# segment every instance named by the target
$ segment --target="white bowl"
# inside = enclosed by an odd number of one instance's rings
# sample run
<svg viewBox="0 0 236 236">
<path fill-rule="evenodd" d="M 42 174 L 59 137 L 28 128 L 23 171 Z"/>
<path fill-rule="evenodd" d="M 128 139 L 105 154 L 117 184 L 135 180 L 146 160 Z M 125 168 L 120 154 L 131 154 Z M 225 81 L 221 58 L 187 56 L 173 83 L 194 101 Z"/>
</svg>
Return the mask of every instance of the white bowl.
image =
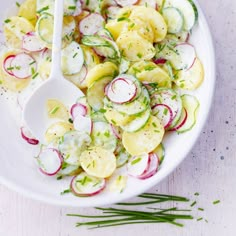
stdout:
<svg viewBox="0 0 236 236">
<path fill-rule="evenodd" d="M 34 149 L 25 143 L 20 136 L 19 129 L 15 121 L 15 113 L 11 111 L 5 99 L 0 98 L 0 111 L 1 109 L 0 123 L 0 182 L 10 188 L 28 197 L 48 203 L 62 206 L 85 207 L 99 206 L 123 201 L 129 198 L 133 197 L 146 191 L 158 183 L 170 174 L 184 159 L 192 148 L 197 139 L 200 135 L 203 127 L 206 121 L 211 104 L 213 95 L 215 79 L 215 59 L 212 38 L 205 18 L 197 3 L 199 11 L 199 20 L 198 24 L 194 29 L 192 33 L 191 41 L 195 46 L 198 54 L 204 65 L 205 71 L 205 80 L 201 87 L 194 93 L 200 101 L 200 108 L 197 123 L 193 130 L 184 134 L 179 135 L 173 134 L 167 135 L 164 140 L 164 144 L 166 149 L 166 156 L 161 168 L 157 174 L 153 177 L 144 181 L 129 178 L 127 186 L 123 193 L 113 193 L 108 189 L 96 196 L 85 198 L 79 198 L 69 194 L 61 196 L 60 192 L 69 187 L 69 180 L 64 180 L 58 181 L 53 178 L 41 175 L 38 170 L 33 157 L 35 153 Z M 2 23 L 6 16 L 6 10 L 15 5 L 15 0 L 8 0 L 1 3 L 0 17 Z M 1 34 L 0 42 L 3 42 Z"/>
</svg>

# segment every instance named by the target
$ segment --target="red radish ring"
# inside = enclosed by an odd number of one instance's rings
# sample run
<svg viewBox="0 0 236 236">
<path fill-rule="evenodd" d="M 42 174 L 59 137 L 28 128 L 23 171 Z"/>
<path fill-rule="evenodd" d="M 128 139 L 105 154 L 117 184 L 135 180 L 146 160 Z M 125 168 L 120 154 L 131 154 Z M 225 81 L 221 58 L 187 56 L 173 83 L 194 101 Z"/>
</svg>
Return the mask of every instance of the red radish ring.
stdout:
<svg viewBox="0 0 236 236">
<path fill-rule="evenodd" d="M 157 65 L 162 65 L 166 63 L 167 61 L 167 60 L 163 58 L 159 58 L 152 61 Z"/>
<path fill-rule="evenodd" d="M 36 61 L 29 55 L 25 53 L 21 53 L 17 55 L 16 55 L 11 62 L 12 73 L 13 73 L 16 78 L 21 79 L 25 79 L 33 75 L 36 71 Z"/>
<path fill-rule="evenodd" d="M 128 163 L 127 166 L 127 170 L 129 175 L 136 178 L 140 178 L 138 177 L 141 176 L 146 173 L 149 168 L 150 160 L 150 155 L 148 154 L 142 154 L 144 155 L 136 156 L 132 157 Z"/>
<path fill-rule="evenodd" d="M 3 67 L 6 73 L 12 76 L 14 76 L 13 72 L 12 74 L 12 69 L 11 65 L 12 61 L 15 57 L 17 55 L 10 55 L 6 57 L 3 62 Z"/>
<path fill-rule="evenodd" d="M 155 174 L 156 174 L 158 170 L 159 162 L 158 156 L 155 153 L 151 153 L 149 154 L 150 158 L 150 162 L 148 170 L 143 174 L 138 177 L 139 179 L 143 179 L 143 180 L 151 177 Z"/>
<path fill-rule="evenodd" d="M 122 7 L 136 5 L 134 4 L 138 3 L 139 0 L 115 0 L 118 5 Z"/>
<path fill-rule="evenodd" d="M 112 124 L 110 124 L 111 128 L 113 133 L 117 139 L 121 140 L 121 134 L 118 129 L 117 127 L 116 127 Z"/>
<path fill-rule="evenodd" d="M 45 44 L 39 40 L 39 39 L 35 33 L 33 32 L 31 32 L 27 33 L 24 37 L 23 35 L 22 48 L 23 49 L 30 52 L 37 52 L 41 51 L 45 49 Z"/>
<path fill-rule="evenodd" d="M 90 135 L 92 132 L 93 127 L 93 123 L 90 117 L 86 117 L 81 115 L 77 115 L 74 119 L 73 123 L 75 130 L 76 130 L 80 132 L 88 133 Z"/>
<path fill-rule="evenodd" d="M 105 179 L 98 178 L 91 176 L 90 176 L 84 172 L 83 172 L 78 175 L 73 177 L 70 184 L 70 188 L 72 193 L 77 196 L 86 197 L 93 196 L 101 192 L 105 188 L 106 184 L 106 183 Z"/>
<path fill-rule="evenodd" d="M 173 113 L 170 107 L 165 104 L 157 104 L 152 107 L 152 109 L 153 115 L 157 116 L 161 123 L 164 127 L 166 129 L 170 126 L 173 120 Z"/>
<path fill-rule="evenodd" d="M 100 14 L 96 13 L 91 13 L 80 21 L 79 28 L 82 35 L 93 35 L 97 33 L 97 32 L 103 28 L 105 21 L 104 19 Z"/>
<path fill-rule="evenodd" d="M 39 141 L 32 136 L 32 135 L 27 128 L 23 127 L 20 128 L 21 132 L 21 135 L 24 140 L 29 144 L 34 145 L 38 145 L 39 143 Z"/>
<path fill-rule="evenodd" d="M 87 112 L 87 107 L 84 105 L 80 103 L 75 103 L 77 104 L 72 105 L 70 112 L 71 115 L 74 120 L 77 115 L 86 116 L 88 111 Z"/>
<path fill-rule="evenodd" d="M 110 100 L 115 103 L 120 104 L 121 104 L 132 101 L 135 97 L 137 93 L 137 87 L 134 82 L 128 79 L 124 78 L 118 78 L 114 80 L 113 80 L 107 90 L 107 94 L 106 94 L 109 99 Z"/>
<path fill-rule="evenodd" d="M 62 166 L 63 160 L 63 159 L 61 155 L 57 149 L 51 148 L 46 148 L 41 152 L 37 158 L 38 163 L 40 168 L 39 168 L 42 173 L 46 175 L 51 176 L 56 175 L 60 170 Z"/>
<path fill-rule="evenodd" d="M 178 131 L 178 129 L 179 129 L 186 123 L 188 116 L 187 110 L 184 108 L 183 107 L 183 112 L 181 117 L 177 125 L 168 131 Z"/>
</svg>

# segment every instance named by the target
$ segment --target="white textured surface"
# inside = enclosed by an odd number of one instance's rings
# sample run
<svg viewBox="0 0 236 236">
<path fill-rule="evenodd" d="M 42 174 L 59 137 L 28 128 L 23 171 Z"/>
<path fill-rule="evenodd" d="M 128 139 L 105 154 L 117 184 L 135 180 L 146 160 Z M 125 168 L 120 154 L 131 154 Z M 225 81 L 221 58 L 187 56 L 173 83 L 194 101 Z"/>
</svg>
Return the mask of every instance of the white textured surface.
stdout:
<svg viewBox="0 0 236 236">
<path fill-rule="evenodd" d="M 191 221 L 186 223 L 185 228 L 177 228 L 173 226 L 165 225 L 154 225 L 126 226 L 118 228 L 93 231 L 89 231 L 84 228 L 79 229 L 74 227 L 76 219 L 67 217 L 65 213 L 92 213 L 94 209 L 82 209 L 62 208 L 51 206 L 27 199 L 13 192 L 2 186 L 0 188 L 0 235 L 9 236 L 57 236 L 94 235 L 92 236 L 125 235 L 153 235 L 170 236 L 174 235 L 179 236 L 214 236 L 223 235 L 232 236 L 236 235 L 235 221 L 236 211 L 236 153 L 234 149 L 236 145 L 236 81 L 235 77 L 236 71 L 236 50 L 235 46 L 236 38 L 235 26 L 236 18 L 236 1 L 232 0 L 218 1 L 209 1 L 199 0 L 203 10 L 206 14 L 208 20 L 213 33 L 215 41 L 217 61 L 217 77 L 216 92 L 213 107 L 208 121 L 199 140 L 187 159 L 182 164 L 173 174 L 159 185 L 154 188 L 153 191 L 157 190 L 162 193 L 183 195 L 194 199 L 193 194 L 199 192 L 198 202 L 199 207 L 203 207 L 206 211 L 202 212 L 196 211 L 196 213 L 208 219 L 209 223 Z M 214 199 L 220 199 L 222 204 L 216 205 L 211 204 Z"/>
</svg>

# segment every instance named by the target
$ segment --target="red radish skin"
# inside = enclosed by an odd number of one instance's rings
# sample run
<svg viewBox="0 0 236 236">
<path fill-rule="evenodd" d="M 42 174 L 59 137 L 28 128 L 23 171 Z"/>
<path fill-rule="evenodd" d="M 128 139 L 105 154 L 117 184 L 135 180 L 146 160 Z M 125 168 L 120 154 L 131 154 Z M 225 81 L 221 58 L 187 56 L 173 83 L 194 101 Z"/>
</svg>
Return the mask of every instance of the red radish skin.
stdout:
<svg viewBox="0 0 236 236">
<path fill-rule="evenodd" d="M 103 28 L 105 21 L 103 17 L 100 14 L 96 13 L 90 13 L 90 14 L 81 20 L 79 26 L 80 31 L 82 35 L 92 35 L 96 34 L 99 30 Z"/>
<path fill-rule="evenodd" d="M 160 109 L 162 110 L 163 108 L 168 110 L 169 118 L 166 122 L 160 117 L 158 117 L 162 123 L 162 124 L 166 130 L 169 126 L 170 126 L 172 122 L 174 117 L 173 118 L 173 113 L 170 107 L 165 104 L 157 104 L 152 107 L 152 110 L 154 113 L 155 116 L 155 110 L 160 110 Z"/>
<path fill-rule="evenodd" d="M 15 56 L 11 62 L 12 72 L 16 78 L 20 79 L 24 79 L 28 78 L 33 75 L 32 71 L 36 72 L 36 67 L 37 69 L 36 62 L 33 57 L 28 54 L 24 53 L 20 53 Z"/>
<path fill-rule="evenodd" d="M 139 0 L 115 0 L 118 5 L 122 7 L 129 6 L 131 6 L 137 4 Z"/>
<path fill-rule="evenodd" d="M 41 151 L 39 155 L 42 155 L 44 152 L 49 151 L 54 153 L 52 154 L 56 154 L 60 162 L 60 164 L 56 169 L 56 170 L 51 173 L 49 173 L 45 170 L 40 167 L 39 170 L 44 174 L 48 176 L 53 176 L 57 174 L 60 170 L 62 166 L 63 160 L 63 158 L 58 150 L 53 148 L 48 148 L 46 149 L 42 151 Z"/>
<path fill-rule="evenodd" d="M 7 69 L 10 68 L 11 68 L 11 63 L 13 59 L 14 59 L 16 55 L 11 55 L 7 56 L 3 62 L 3 67 L 5 72 L 10 75 L 13 76 L 14 76 L 14 73 L 13 75 L 12 70 Z"/>
<path fill-rule="evenodd" d="M 135 97 L 137 93 L 137 87 L 133 82 L 133 81 L 123 78 L 117 78 L 111 82 L 106 92 L 108 93 L 106 94 L 109 99 L 110 100 L 115 103 L 120 104 L 121 104 L 132 101 Z M 122 91 L 126 93 L 122 94 L 121 93 Z M 126 96 L 126 97 L 124 96 L 125 94 Z"/>
<path fill-rule="evenodd" d="M 23 37 L 22 45 L 22 49 L 27 51 L 30 52 L 39 52 L 45 49 L 45 45 L 40 41 L 34 32 L 30 32 L 28 33 L 24 36 Z"/>
<path fill-rule="evenodd" d="M 76 196 L 83 197 L 90 197 L 98 194 L 104 190 L 106 186 L 106 182 L 104 178 L 104 182 L 101 188 L 96 191 L 92 193 L 79 193 L 75 190 L 73 186 L 73 182 L 74 182 L 77 176 L 74 176 L 71 181 L 70 185 L 70 189 L 72 193 Z"/>
<path fill-rule="evenodd" d="M 111 19 L 115 19 L 116 17 L 116 16 L 120 10 L 121 8 L 118 6 L 109 6 L 106 11 L 106 18 Z"/>
<path fill-rule="evenodd" d="M 197 58 L 196 56 L 192 64 L 187 70 L 187 71 L 191 69 L 195 63 Z"/>
<path fill-rule="evenodd" d="M 179 129 L 186 123 L 188 116 L 187 110 L 184 108 L 183 110 L 185 114 L 184 113 L 183 119 L 179 120 L 181 121 L 179 122 L 178 123 L 176 126 L 169 130 L 170 131 L 178 131 L 178 129 Z"/>
<path fill-rule="evenodd" d="M 168 61 L 166 59 L 160 58 L 158 59 L 153 60 L 153 62 L 157 65 L 163 65 Z"/>
<path fill-rule="evenodd" d="M 86 116 L 88 111 L 87 107 L 84 105 L 80 103 L 75 103 L 77 104 L 72 105 L 70 112 L 70 113 L 72 117 L 72 119 L 76 119 L 75 118 L 77 115 Z"/>
<path fill-rule="evenodd" d="M 83 84 L 84 83 L 88 73 L 88 69 L 86 65 L 83 65 L 82 69 L 81 70 L 80 75 L 82 75 L 84 76 L 81 76 L 80 83 L 81 84 Z"/>
<path fill-rule="evenodd" d="M 151 177 L 157 173 L 159 164 L 159 160 L 157 155 L 153 153 L 148 154 L 150 155 L 150 163 L 148 168 L 146 172 L 143 174 L 139 176 L 138 177 L 138 178 L 143 180 L 147 179 Z"/>
<path fill-rule="evenodd" d="M 29 144 L 34 145 L 38 145 L 39 143 L 39 141 L 33 137 L 32 136 L 29 132 L 25 127 L 22 127 L 20 128 L 21 132 L 21 137 Z"/>
<path fill-rule="evenodd" d="M 113 124 L 110 124 L 111 128 L 113 133 L 117 139 L 121 140 L 121 135 L 117 129 Z"/>
</svg>

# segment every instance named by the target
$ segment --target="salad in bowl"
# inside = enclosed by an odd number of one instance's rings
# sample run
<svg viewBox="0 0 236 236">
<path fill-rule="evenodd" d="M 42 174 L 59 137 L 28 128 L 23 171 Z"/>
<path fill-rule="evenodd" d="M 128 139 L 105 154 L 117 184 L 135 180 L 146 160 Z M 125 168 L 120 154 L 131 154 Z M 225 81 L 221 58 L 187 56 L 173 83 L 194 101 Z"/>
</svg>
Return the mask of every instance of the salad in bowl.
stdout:
<svg viewBox="0 0 236 236">
<path fill-rule="evenodd" d="M 64 193 L 70 193 L 79 197 L 87 197 L 96 195 L 106 191 L 112 191 L 119 195 L 125 192 L 130 178 L 143 182 L 158 175 L 169 147 L 164 145 L 163 138 L 176 134 L 175 139 L 179 138 L 181 134 L 192 130 L 197 121 L 200 103 L 194 93 L 204 81 L 204 68 L 194 44 L 190 43 L 194 28 L 198 21 L 198 10 L 195 4 L 190 0 L 106 0 L 94 1 L 64 0 L 64 18 L 63 23 L 61 69 L 65 77 L 83 91 L 85 96 L 80 97 L 72 104 L 67 104 L 52 97 L 45 105 L 48 123 L 44 141 L 40 143 L 20 118 L 19 127 L 23 140 L 38 150 L 35 156 L 35 163 L 42 174 L 57 181 L 65 180 L 68 187 Z M 18 7 L 17 14 L 7 17 L 3 23 L 3 32 L 5 39 L 5 44 L 1 51 L 0 64 L 0 74 L 1 86 L 16 99 L 19 118 L 25 103 L 32 93 L 49 77 L 51 66 L 51 51 L 52 47 L 54 0 L 24 0 Z"/>
</svg>

